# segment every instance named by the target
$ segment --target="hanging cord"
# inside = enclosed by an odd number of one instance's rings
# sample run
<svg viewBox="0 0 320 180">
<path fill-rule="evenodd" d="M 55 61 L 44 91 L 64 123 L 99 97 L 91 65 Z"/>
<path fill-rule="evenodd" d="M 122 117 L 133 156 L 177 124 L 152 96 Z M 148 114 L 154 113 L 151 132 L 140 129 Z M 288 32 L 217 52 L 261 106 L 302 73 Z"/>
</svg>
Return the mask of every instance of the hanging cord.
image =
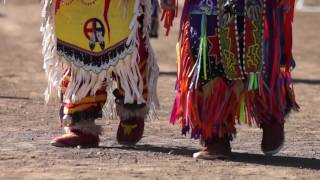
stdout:
<svg viewBox="0 0 320 180">
<path fill-rule="evenodd" d="M 199 49 L 198 55 L 198 59 L 196 64 L 197 68 L 197 75 L 195 79 L 195 86 L 197 86 L 200 77 L 201 69 L 202 66 L 203 70 L 203 76 L 204 80 L 207 80 L 208 79 L 207 70 L 207 55 L 208 51 L 207 32 L 207 16 L 214 14 L 216 14 L 215 13 L 212 0 L 202 0 L 200 3 L 200 11 L 198 12 L 196 11 L 192 13 L 197 14 L 202 14 L 201 21 L 201 33 Z"/>
<path fill-rule="evenodd" d="M 204 73 L 204 79 L 207 80 L 207 63 L 206 65 L 207 59 L 207 18 L 206 14 L 202 14 L 201 23 L 201 31 L 200 44 L 198 56 L 197 67 L 197 76 L 195 85 L 197 86 L 200 77 L 201 69 L 201 65 L 202 65 Z"/>
</svg>

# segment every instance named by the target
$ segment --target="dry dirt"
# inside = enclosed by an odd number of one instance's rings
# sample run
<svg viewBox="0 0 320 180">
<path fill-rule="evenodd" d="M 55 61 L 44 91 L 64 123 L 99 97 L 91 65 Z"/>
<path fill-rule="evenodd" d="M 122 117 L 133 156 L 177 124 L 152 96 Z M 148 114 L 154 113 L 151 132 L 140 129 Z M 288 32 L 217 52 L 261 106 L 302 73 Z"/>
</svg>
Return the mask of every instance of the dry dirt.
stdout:
<svg viewBox="0 0 320 180">
<path fill-rule="evenodd" d="M 249 179 L 320 179 L 320 125 L 319 121 L 320 113 L 320 99 L 319 95 L 320 85 L 320 43 L 319 22 L 320 14 L 301 13 L 297 12 L 294 27 L 294 53 L 298 65 L 294 73 L 297 98 L 301 106 L 301 112 L 292 114 L 287 120 L 286 129 L 286 143 L 284 149 L 275 157 L 264 157 L 260 150 L 261 130 L 244 126 L 238 127 L 238 137 L 232 142 L 233 154 L 232 159 L 211 161 L 195 160 L 190 155 L 201 147 L 198 142 L 187 137 L 181 136 L 179 127 L 170 125 L 168 119 L 174 93 L 175 58 L 174 51 L 177 36 L 165 37 L 161 36 L 159 40 L 152 40 L 157 55 L 161 70 L 158 90 L 162 105 L 162 109 L 158 113 L 159 120 L 147 122 L 145 135 L 141 142 L 135 147 L 130 148 L 119 146 L 115 140 L 116 127 L 118 122 L 104 119 L 97 122 L 105 127 L 100 148 L 84 149 L 55 148 L 48 145 L 51 139 L 62 132 L 58 125 L 57 106 L 44 106 L 43 93 L 46 86 L 45 76 L 42 69 L 41 50 L 41 37 L 39 31 L 39 0 L 9 0 L 7 6 L 0 5 L 0 140 L 0 179 L 111 179 Z M 171 33 L 177 35 L 177 25 Z"/>
</svg>

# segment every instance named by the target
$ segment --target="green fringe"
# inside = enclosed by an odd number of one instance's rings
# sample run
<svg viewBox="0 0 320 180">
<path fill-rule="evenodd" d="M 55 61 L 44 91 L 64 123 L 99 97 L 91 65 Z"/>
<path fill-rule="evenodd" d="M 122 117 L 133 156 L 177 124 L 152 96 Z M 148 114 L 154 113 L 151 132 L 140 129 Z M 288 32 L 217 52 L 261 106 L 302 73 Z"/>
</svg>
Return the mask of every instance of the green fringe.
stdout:
<svg viewBox="0 0 320 180">
<path fill-rule="evenodd" d="M 258 77 L 257 73 L 250 73 L 249 79 L 249 83 L 248 90 L 257 90 L 258 88 L 259 83 L 258 81 Z"/>
<path fill-rule="evenodd" d="M 204 80 L 206 80 L 208 79 L 207 70 L 207 53 L 208 49 L 207 40 L 207 18 L 206 14 L 202 14 L 201 25 L 201 33 L 199 49 L 197 63 L 196 62 L 197 75 L 195 81 L 195 85 L 197 85 L 201 75 L 201 67 L 203 68 L 204 76 Z"/>
<path fill-rule="evenodd" d="M 202 16 L 201 27 L 201 44 L 200 44 L 202 52 L 203 63 L 204 79 L 207 80 L 207 47 L 208 49 L 207 44 L 207 17 L 204 13 Z"/>
<path fill-rule="evenodd" d="M 239 124 L 244 124 L 245 122 L 245 96 L 243 95 L 242 94 L 241 99 L 240 104 L 241 102 L 240 106 L 240 110 L 239 117 L 240 115 L 239 120 Z"/>
</svg>

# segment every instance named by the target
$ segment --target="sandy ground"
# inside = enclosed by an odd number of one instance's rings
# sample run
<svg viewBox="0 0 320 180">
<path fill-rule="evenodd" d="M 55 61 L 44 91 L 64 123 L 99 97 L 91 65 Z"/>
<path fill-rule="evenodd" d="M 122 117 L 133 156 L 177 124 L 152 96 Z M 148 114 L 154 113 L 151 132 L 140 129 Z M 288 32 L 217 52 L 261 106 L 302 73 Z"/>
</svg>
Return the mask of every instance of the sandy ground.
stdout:
<svg viewBox="0 0 320 180">
<path fill-rule="evenodd" d="M 44 106 L 43 93 L 46 86 L 45 76 L 42 68 L 41 51 L 41 37 L 39 31 L 39 7 L 38 0 L 11 0 L 7 6 L 0 5 L 0 140 L 0 179 L 110 179 L 241 179 L 320 179 L 320 130 L 319 115 L 320 99 L 318 95 L 320 88 L 320 62 L 318 58 L 320 54 L 319 45 L 320 14 L 301 13 L 297 12 L 294 27 L 294 53 L 298 65 L 294 73 L 297 98 L 301 106 L 301 112 L 292 114 L 287 120 L 286 129 L 286 143 L 284 149 L 275 157 L 264 157 L 260 150 L 261 130 L 244 126 L 238 127 L 238 137 L 232 142 L 233 154 L 232 159 L 209 161 L 192 159 L 191 154 L 200 148 L 199 142 L 192 140 L 188 137 L 181 136 L 179 127 L 170 125 L 168 119 L 174 93 L 175 53 L 171 50 L 175 48 L 176 35 L 165 37 L 152 41 L 159 61 L 161 72 L 158 90 L 162 105 L 162 109 L 158 112 L 159 120 L 147 122 L 145 136 L 136 147 L 129 148 L 118 145 L 114 138 L 118 121 L 104 119 L 97 122 L 105 127 L 100 148 L 84 149 L 55 148 L 48 145 L 51 139 L 62 132 L 59 127 L 57 113 L 57 106 Z M 177 25 L 171 33 L 177 35 Z"/>
</svg>

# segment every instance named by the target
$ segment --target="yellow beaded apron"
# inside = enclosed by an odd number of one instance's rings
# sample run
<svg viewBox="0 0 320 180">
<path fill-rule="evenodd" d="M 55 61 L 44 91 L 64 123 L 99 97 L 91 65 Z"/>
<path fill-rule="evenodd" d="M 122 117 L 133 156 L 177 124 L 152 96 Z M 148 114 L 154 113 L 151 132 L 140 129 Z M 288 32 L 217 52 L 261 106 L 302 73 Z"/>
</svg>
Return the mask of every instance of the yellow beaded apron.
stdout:
<svg viewBox="0 0 320 180">
<path fill-rule="evenodd" d="M 57 39 L 57 50 L 59 55 L 64 57 L 69 62 L 88 71 L 92 71 L 98 73 L 107 69 L 132 52 L 135 45 L 134 38 L 129 38 L 132 32 L 130 26 L 135 17 L 134 15 L 135 1 L 109 0 L 56 0 L 55 9 L 55 28 Z"/>
</svg>

